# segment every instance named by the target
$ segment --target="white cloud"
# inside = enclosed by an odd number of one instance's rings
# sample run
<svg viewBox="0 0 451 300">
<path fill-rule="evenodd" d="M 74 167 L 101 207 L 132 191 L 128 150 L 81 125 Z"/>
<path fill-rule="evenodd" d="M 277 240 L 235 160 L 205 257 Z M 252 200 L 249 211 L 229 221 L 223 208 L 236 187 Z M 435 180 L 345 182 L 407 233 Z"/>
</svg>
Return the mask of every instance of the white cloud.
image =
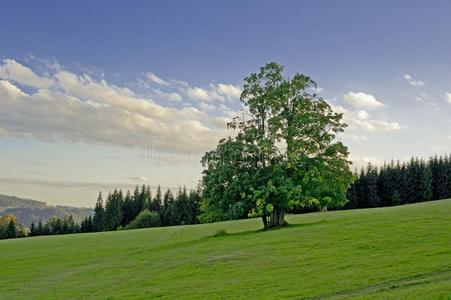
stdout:
<svg viewBox="0 0 451 300">
<path fill-rule="evenodd" d="M 415 86 L 423 86 L 424 84 L 425 83 L 419 80 L 414 79 L 411 75 L 407 74 L 406 73 L 403 77 L 410 85 Z"/>
<path fill-rule="evenodd" d="M 362 110 L 358 111 L 351 111 L 346 109 L 341 106 L 335 105 L 330 105 L 335 112 L 343 114 L 344 123 L 348 124 L 350 130 L 359 131 L 361 130 L 369 132 L 395 131 L 405 129 L 407 126 L 403 126 L 397 122 L 377 119 L 372 119 L 369 114 Z"/>
<path fill-rule="evenodd" d="M 183 99 L 181 95 L 179 93 L 175 92 L 162 92 L 161 90 L 155 89 L 157 90 L 154 90 L 155 95 L 170 101 L 175 102 L 181 102 Z"/>
<path fill-rule="evenodd" d="M 373 95 L 360 92 L 354 93 L 356 92 L 349 91 L 348 93 L 343 96 L 344 100 L 356 108 L 377 109 L 385 106 L 384 104 L 376 100 L 374 96 Z"/>
<path fill-rule="evenodd" d="M 359 119 L 365 120 L 369 119 L 370 115 L 365 111 L 364 110 L 360 110 L 357 115 Z"/>
<path fill-rule="evenodd" d="M 225 96 L 226 98 L 230 100 L 239 99 L 241 95 L 241 89 L 238 87 L 231 84 L 227 84 L 219 83 L 216 87 L 216 91 L 221 95 Z"/>
<path fill-rule="evenodd" d="M 351 123 L 355 127 L 368 131 L 394 131 L 401 130 L 402 126 L 397 122 L 391 122 L 383 120 L 355 120 L 355 121 Z"/>
<path fill-rule="evenodd" d="M 151 81 L 156 83 L 160 85 L 168 85 L 170 84 L 166 81 L 162 79 L 155 74 L 150 72 L 149 72 L 145 74 L 148 80 L 149 79 Z"/>
<path fill-rule="evenodd" d="M 136 177 L 131 177 L 130 179 L 134 181 L 145 182 L 149 181 L 148 180 L 148 178 L 143 176 L 138 176 Z"/>
<path fill-rule="evenodd" d="M 12 80 L 17 82 L 21 84 L 31 86 L 37 88 L 48 88 L 54 83 L 51 79 L 44 76 L 40 76 L 33 72 L 30 68 L 26 67 L 11 59 L 3 59 L 3 65 L 0 65 L 0 78 L 8 80 Z"/>
<path fill-rule="evenodd" d="M 446 93 L 445 98 L 446 102 L 450 104 L 451 104 L 451 93 Z"/>
<path fill-rule="evenodd" d="M 230 84 L 219 83 L 218 85 L 211 84 L 208 89 L 197 87 L 189 87 L 185 89 L 186 95 L 192 99 L 199 101 L 206 102 L 210 102 L 214 100 L 221 100 L 219 101 L 229 100 L 230 101 L 239 100 L 241 93 L 241 89 L 237 86 Z"/>
<path fill-rule="evenodd" d="M 214 146 L 219 138 L 226 134 L 226 128 L 216 126 L 218 115 L 208 114 L 192 106 L 177 108 L 169 107 L 156 103 L 153 99 L 136 94 L 133 90 L 110 83 L 103 79 L 96 80 L 85 74 L 77 74 L 61 69 L 49 77 L 37 75 L 30 69 L 15 62 L 9 62 L 6 68 L 5 63 L 0 66 L 1 71 L 13 65 L 18 69 L 27 70 L 29 83 L 21 72 L 0 73 L 0 132 L 3 136 L 30 137 L 48 141 L 59 140 L 118 145 L 129 147 L 147 148 L 150 144 L 156 151 L 202 152 Z M 28 94 L 13 82 L 21 82 L 40 87 L 36 92 Z M 180 98 L 174 94 L 168 94 L 176 100 Z M 45 83 L 52 82 L 51 88 Z"/>
<path fill-rule="evenodd" d="M 415 101 L 418 102 L 423 102 L 428 100 L 429 99 L 429 95 L 427 93 L 423 92 L 415 98 Z"/>
<path fill-rule="evenodd" d="M 191 98 L 195 100 L 197 100 L 207 102 L 211 101 L 213 98 L 213 97 L 207 90 L 197 87 L 190 87 L 186 90 L 186 94 Z"/>
</svg>

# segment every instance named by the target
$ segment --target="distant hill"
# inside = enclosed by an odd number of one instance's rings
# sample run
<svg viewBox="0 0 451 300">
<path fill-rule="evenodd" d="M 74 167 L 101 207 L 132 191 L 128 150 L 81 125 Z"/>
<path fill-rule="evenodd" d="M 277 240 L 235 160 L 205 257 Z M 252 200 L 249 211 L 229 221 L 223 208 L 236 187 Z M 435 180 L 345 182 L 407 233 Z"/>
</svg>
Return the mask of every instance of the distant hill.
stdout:
<svg viewBox="0 0 451 300">
<path fill-rule="evenodd" d="M 0 194 L 0 216 L 10 213 L 16 216 L 19 222 L 25 226 L 29 227 L 33 221 L 36 223 L 40 221 L 45 222 L 53 216 L 62 217 L 72 215 L 75 221 L 79 222 L 87 216 L 92 214 L 93 210 L 90 208 L 79 208 L 67 206 L 55 206 L 49 205 L 44 202 L 35 200 Z"/>
</svg>

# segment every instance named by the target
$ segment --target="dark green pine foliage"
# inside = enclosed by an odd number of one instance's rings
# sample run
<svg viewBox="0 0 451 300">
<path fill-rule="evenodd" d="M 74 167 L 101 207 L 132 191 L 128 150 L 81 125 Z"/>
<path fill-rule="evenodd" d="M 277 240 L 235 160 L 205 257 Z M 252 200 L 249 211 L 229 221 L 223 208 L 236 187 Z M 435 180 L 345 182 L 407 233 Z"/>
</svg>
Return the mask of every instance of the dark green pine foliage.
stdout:
<svg viewBox="0 0 451 300">
<path fill-rule="evenodd" d="M 446 198 L 451 198 L 451 153 L 450 155 L 445 157 L 444 162 L 447 175 L 447 193 Z"/>
<path fill-rule="evenodd" d="M 420 160 L 419 164 L 420 168 L 420 182 L 419 186 L 420 190 L 418 195 L 417 202 L 424 201 L 430 201 L 432 198 L 432 173 L 430 167 L 426 165 L 425 161 L 424 160 Z"/>
<path fill-rule="evenodd" d="M 150 207 L 150 211 L 155 211 L 160 213 L 161 215 L 162 203 L 162 198 L 161 187 L 162 186 L 158 185 L 155 196 L 152 200 L 151 203 Z"/>
<path fill-rule="evenodd" d="M 94 223 L 93 220 L 91 216 L 88 216 L 81 222 L 80 227 L 80 232 L 84 233 L 93 232 L 95 231 Z"/>
<path fill-rule="evenodd" d="M 134 219 L 134 203 L 133 198 L 130 192 L 131 191 L 127 191 L 124 201 L 123 206 L 123 216 L 122 220 L 121 225 L 125 227 L 127 225 Z"/>
<path fill-rule="evenodd" d="M 418 158 L 411 158 L 408 162 L 400 163 L 399 160 L 396 164 L 392 161 L 388 164 L 384 164 L 379 170 L 375 167 L 370 165 L 366 170 L 362 169 L 355 182 L 351 185 L 347 195 L 348 202 L 346 208 L 358 208 L 395 205 L 442 199 L 451 198 L 451 156 L 447 155 L 439 157 L 435 156 L 426 161 Z M 374 192 L 374 179 L 377 178 L 377 193 Z"/>
<path fill-rule="evenodd" d="M 37 230 L 36 226 L 34 222 L 32 222 L 30 226 L 30 231 L 29 236 L 36 236 L 37 234 Z"/>
<path fill-rule="evenodd" d="M 152 196 L 150 188 L 150 186 L 146 186 L 145 189 L 144 202 L 144 206 L 143 210 L 147 209 L 147 210 L 151 211 L 152 201 Z"/>
<path fill-rule="evenodd" d="M 105 230 L 106 225 L 105 222 L 105 211 L 101 192 L 99 192 L 98 198 L 95 206 L 93 219 L 92 219 L 94 231 L 101 231 Z"/>
<path fill-rule="evenodd" d="M 163 212 L 161 216 L 162 220 L 161 224 L 164 226 L 168 226 L 173 224 L 171 224 L 175 218 L 175 213 L 174 198 L 172 192 L 168 189 L 165 193 L 163 199 Z"/>
<path fill-rule="evenodd" d="M 7 238 L 16 238 L 18 236 L 17 231 L 16 224 L 14 220 L 10 220 L 8 224 L 7 231 Z"/>
<path fill-rule="evenodd" d="M 106 230 L 115 230 L 121 225 L 123 213 L 122 211 L 123 203 L 123 196 L 121 191 L 114 190 L 114 192 L 109 194 L 107 198 L 106 206 L 105 210 L 106 224 Z"/>
<path fill-rule="evenodd" d="M 346 205 L 346 209 L 352 209 L 359 208 L 359 196 L 357 190 L 358 190 L 359 180 L 356 180 L 356 182 L 350 186 L 349 190 L 348 188 L 347 197 L 348 201 Z M 354 177 L 358 179 L 359 177 L 357 171 L 357 169 L 354 173 Z"/>
</svg>

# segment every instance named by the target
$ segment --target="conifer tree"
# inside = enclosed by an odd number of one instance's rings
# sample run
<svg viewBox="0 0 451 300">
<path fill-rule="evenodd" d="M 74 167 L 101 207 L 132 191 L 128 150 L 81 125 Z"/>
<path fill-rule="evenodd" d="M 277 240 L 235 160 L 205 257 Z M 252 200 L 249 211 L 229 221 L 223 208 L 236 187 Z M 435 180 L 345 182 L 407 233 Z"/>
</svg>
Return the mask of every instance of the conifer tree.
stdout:
<svg viewBox="0 0 451 300">
<path fill-rule="evenodd" d="M 93 224 L 94 231 L 101 231 L 105 230 L 105 225 L 106 227 L 105 220 L 105 210 L 103 206 L 102 192 L 99 192 L 98 198 L 95 207 L 94 211 Z"/>
<path fill-rule="evenodd" d="M 133 198 L 130 192 L 131 191 L 127 191 L 124 201 L 123 206 L 123 216 L 121 224 L 125 227 L 127 225 L 134 219 L 134 205 Z"/>
<path fill-rule="evenodd" d="M 162 198 L 161 189 L 160 185 L 158 185 L 155 196 L 152 201 L 151 204 L 150 210 L 153 211 L 159 212 L 161 215 Z"/>
<path fill-rule="evenodd" d="M 115 191 L 113 193 L 108 195 L 107 200 L 105 211 L 106 221 L 106 230 L 115 230 L 121 225 L 122 219 L 122 213 L 123 202 L 122 191 L 113 190 Z"/>
</svg>

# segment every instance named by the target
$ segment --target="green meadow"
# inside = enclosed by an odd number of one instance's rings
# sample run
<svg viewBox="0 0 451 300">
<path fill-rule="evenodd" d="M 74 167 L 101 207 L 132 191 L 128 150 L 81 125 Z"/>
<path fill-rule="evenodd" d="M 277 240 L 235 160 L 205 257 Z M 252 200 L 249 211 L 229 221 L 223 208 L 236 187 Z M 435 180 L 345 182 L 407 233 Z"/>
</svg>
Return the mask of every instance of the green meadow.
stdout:
<svg viewBox="0 0 451 300">
<path fill-rule="evenodd" d="M 451 299 L 451 199 L 394 207 L 291 215 L 286 218 L 291 226 L 262 232 L 261 219 L 252 219 L 208 224 L 58 236 L 45 236 L 0 241 L 0 299 L 149 299 L 153 298 L 174 299 L 281 299 L 285 298 L 306 299 Z"/>
</svg>

